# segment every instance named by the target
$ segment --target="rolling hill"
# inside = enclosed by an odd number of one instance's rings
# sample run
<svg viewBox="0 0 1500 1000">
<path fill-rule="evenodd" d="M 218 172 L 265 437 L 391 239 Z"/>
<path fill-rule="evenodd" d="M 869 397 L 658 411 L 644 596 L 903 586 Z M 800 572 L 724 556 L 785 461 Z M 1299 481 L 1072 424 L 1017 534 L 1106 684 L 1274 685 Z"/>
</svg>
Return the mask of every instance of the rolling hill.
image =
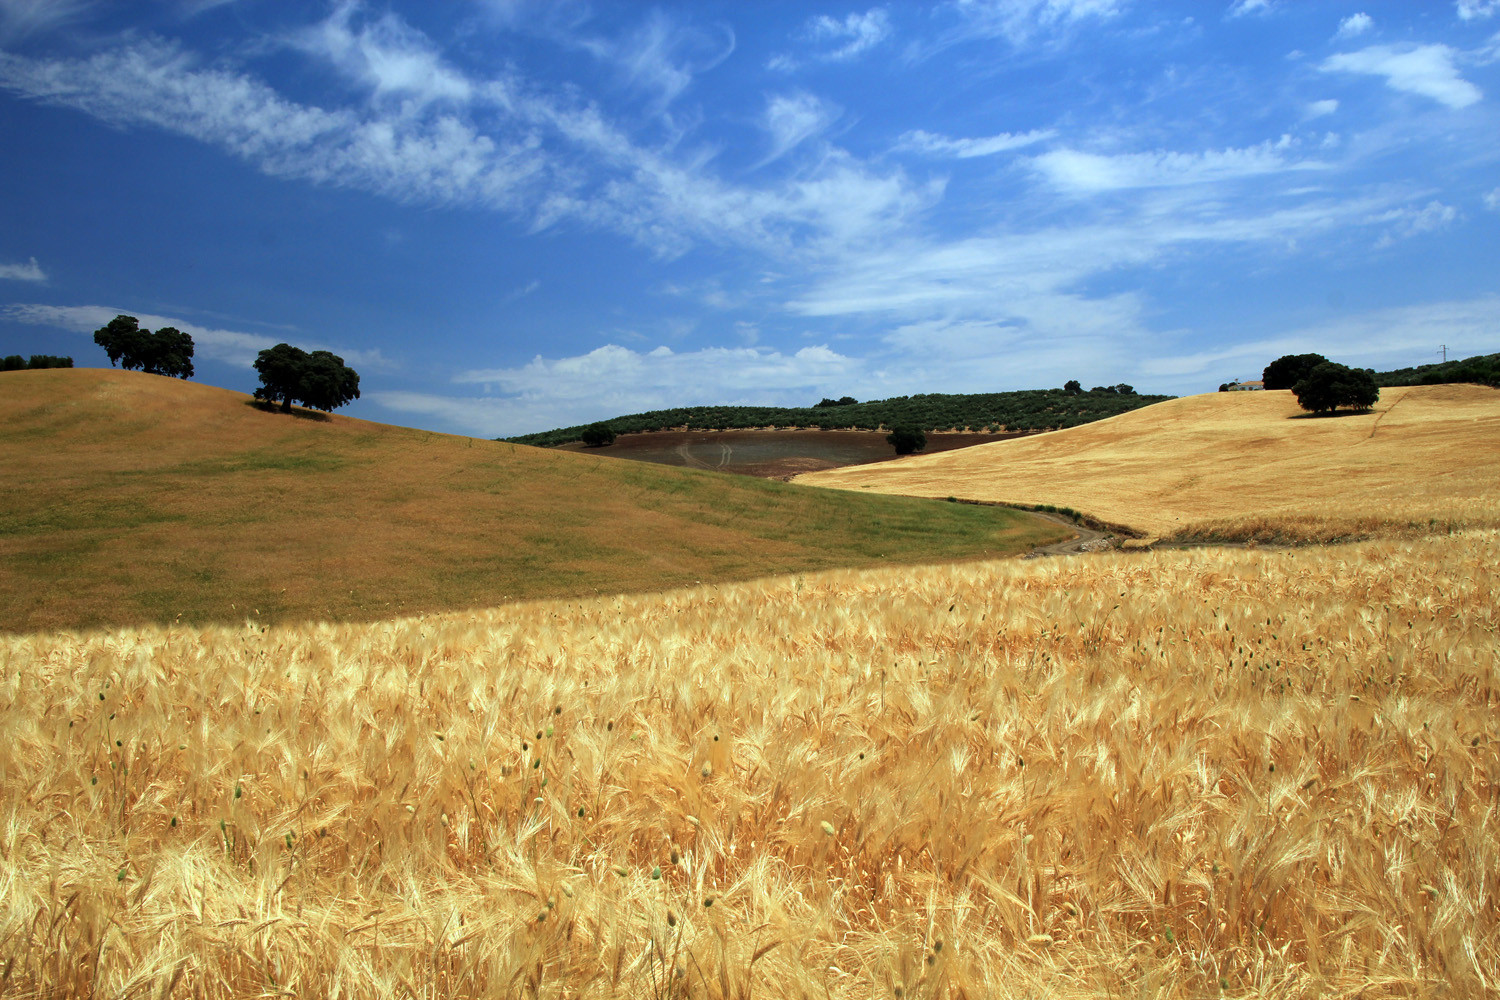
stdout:
<svg viewBox="0 0 1500 1000">
<path fill-rule="evenodd" d="M 0 629 L 18 631 L 141 623 L 381 618 L 403 613 L 494 605 L 512 599 L 648 590 L 828 567 L 925 562 L 1013 553 L 1062 533 L 1013 514 L 890 498 L 856 498 L 740 477 L 609 460 L 308 413 L 300 419 L 258 409 L 246 394 L 111 368 L 10 372 L 0 377 L 0 467 Z"/>
<path fill-rule="evenodd" d="M 1303 413 L 1289 391 L 1218 393 L 1176 399 L 1091 424 L 1036 438 L 1024 438 L 876 465 L 821 471 L 797 477 L 795 482 L 853 490 L 1007 503 L 1064 505 L 1141 534 L 1158 537 L 1315 541 L 1500 524 L 1500 391 L 1477 385 L 1386 388 L 1373 412 L 1312 419 Z"/>
</svg>

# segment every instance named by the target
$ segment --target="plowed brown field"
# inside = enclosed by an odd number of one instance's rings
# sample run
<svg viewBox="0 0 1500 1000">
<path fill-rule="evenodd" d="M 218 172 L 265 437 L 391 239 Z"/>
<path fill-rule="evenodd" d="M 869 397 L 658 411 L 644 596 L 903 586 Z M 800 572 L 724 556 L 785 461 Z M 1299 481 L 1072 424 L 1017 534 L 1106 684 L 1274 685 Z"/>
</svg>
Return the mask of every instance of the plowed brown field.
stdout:
<svg viewBox="0 0 1500 1000">
<path fill-rule="evenodd" d="M 664 431 L 620 435 L 612 445 L 592 450 L 577 442 L 558 449 L 681 467 L 706 469 L 782 480 L 804 472 L 887 461 L 896 458 L 884 432 L 851 430 L 768 429 L 764 430 Z M 1018 433 L 929 432 L 925 452 L 930 454 L 1024 436 Z"/>
</svg>

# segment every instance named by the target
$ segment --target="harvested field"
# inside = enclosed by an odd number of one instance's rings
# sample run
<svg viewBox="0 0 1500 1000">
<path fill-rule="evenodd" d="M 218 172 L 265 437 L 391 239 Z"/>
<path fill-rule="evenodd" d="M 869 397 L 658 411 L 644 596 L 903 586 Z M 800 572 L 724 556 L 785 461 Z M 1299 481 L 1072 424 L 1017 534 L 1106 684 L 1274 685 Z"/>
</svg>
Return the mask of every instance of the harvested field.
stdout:
<svg viewBox="0 0 1500 1000">
<path fill-rule="evenodd" d="M 250 996 L 783 997 L 1383 997 L 1500 996 L 1500 682 L 1495 669 L 1500 532 L 1316 549 L 1170 552 L 824 573 L 642 596 L 510 605 L 489 612 L 310 627 L 160 627 L 83 635 L 0 636 L 0 963 L 6 995 L 230 998 Z"/>
<path fill-rule="evenodd" d="M 1373 412 L 1314 418 L 1303 413 L 1289 391 L 1218 393 L 1171 400 L 1113 418 L 1032 439 L 1004 442 L 941 455 L 918 456 L 876 466 L 825 471 L 797 477 L 796 482 L 853 490 L 1010 503 L 1063 505 L 1152 537 L 1295 542 L 1336 540 L 1500 525 L 1500 391 L 1477 385 L 1384 388 Z"/>
<path fill-rule="evenodd" d="M 679 467 L 707 469 L 773 479 L 785 479 L 804 472 L 892 460 L 896 457 L 883 432 L 850 430 L 831 431 L 796 429 L 709 431 L 662 431 L 622 435 L 609 447 L 590 449 L 578 443 L 560 446 L 558 450 L 576 451 Z M 932 432 L 927 435 L 927 453 L 936 453 L 1027 435 L 1002 433 Z"/>
<path fill-rule="evenodd" d="M 846 496 L 777 483 L 412 430 L 338 416 L 292 416 L 257 409 L 244 394 L 135 372 L 80 369 L 5 373 L 0 411 L 0 630 L 19 631 L 172 622 L 371 620 L 424 611 L 487 607 L 512 599 L 648 590 L 820 568 L 995 557 L 1067 536 L 1065 530 L 1010 513 L 895 498 Z"/>
</svg>

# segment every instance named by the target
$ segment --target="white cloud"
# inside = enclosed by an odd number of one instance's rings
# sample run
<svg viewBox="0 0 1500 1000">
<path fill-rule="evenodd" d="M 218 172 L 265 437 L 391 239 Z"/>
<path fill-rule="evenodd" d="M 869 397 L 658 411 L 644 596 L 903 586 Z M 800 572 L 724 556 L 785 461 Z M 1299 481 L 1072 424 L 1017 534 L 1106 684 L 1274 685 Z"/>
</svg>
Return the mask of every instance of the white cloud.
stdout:
<svg viewBox="0 0 1500 1000">
<path fill-rule="evenodd" d="M 1212 375 L 1215 382 L 1233 370 L 1258 373 L 1271 359 L 1287 354 L 1315 352 L 1359 367 L 1403 367 L 1434 360 L 1438 344 L 1447 344 L 1450 355 L 1463 356 L 1491 351 L 1500 327 L 1500 295 L 1369 310 L 1342 316 L 1269 338 L 1228 345 L 1211 351 L 1159 355 L 1143 363 L 1142 372 L 1153 377 Z"/>
<path fill-rule="evenodd" d="M 1262 15 L 1270 12 L 1275 7 L 1274 0 L 1234 0 L 1229 9 L 1226 16 L 1230 18 L 1236 18 L 1254 14 Z"/>
<path fill-rule="evenodd" d="M 789 353 L 753 347 L 713 348 L 679 353 L 662 346 L 646 353 L 611 344 L 579 356 L 556 358 L 537 357 L 522 367 L 469 371 L 455 378 L 456 383 L 485 386 L 486 396 L 457 397 L 405 392 L 367 393 L 368 399 L 395 411 L 435 416 L 478 436 L 506 436 L 659 408 L 700 403 L 800 405 L 836 389 L 842 393 L 863 377 L 865 363 L 820 345 Z"/>
<path fill-rule="evenodd" d="M 1500 186 L 1483 195 L 1483 201 L 1487 209 L 1494 211 L 1500 211 Z"/>
<path fill-rule="evenodd" d="M 515 301 L 528 296 L 532 294 L 540 288 L 541 284 L 540 279 L 534 279 L 523 286 L 516 288 L 506 295 L 504 301 L 508 302 Z"/>
<path fill-rule="evenodd" d="M 892 34 L 892 28 L 888 13 L 882 6 L 862 13 L 853 12 L 841 19 L 825 15 L 814 16 L 806 22 L 798 35 L 800 40 L 823 47 L 810 53 L 808 58 L 822 62 L 839 62 L 852 60 L 877 46 Z M 785 52 L 772 55 L 765 67 L 774 72 L 789 73 L 799 68 L 803 62 L 798 56 Z"/>
<path fill-rule="evenodd" d="M 770 139 L 770 148 L 761 165 L 779 158 L 804 141 L 824 131 L 837 116 L 836 110 L 814 95 L 801 92 L 792 94 L 770 96 L 761 122 Z"/>
<path fill-rule="evenodd" d="M 851 59 L 873 48 L 890 35 L 892 30 L 886 9 L 877 7 L 863 13 L 851 13 L 841 20 L 825 15 L 817 16 L 810 21 L 806 30 L 809 37 L 817 41 L 833 42 L 838 47 L 821 55 L 824 59 L 838 61 Z"/>
<path fill-rule="evenodd" d="M 422 103 L 434 101 L 466 102 L 472 95 L 471 83 L 460 73 L 446 64 L 428 38 L 389 12 L 369 22 L 355 26 L 355 15 L 364 11 L 359 0 L 343 0 L 322 23 L 291 35 L 291 44 L 305 52 L 326 59 L 345 76 L 371 89 L 376 97 L 397 97 Z"/>
<path fill-rule="evenodd" d="M 1069 344 L 1077 357 L 1092 351 L 1138 353 L 1152 342 L 1145 301 L 1136 294 L 1091 295 L 1082 290 L 1093 277 L 1129 268 L 1158 267 L 1176 257 L 1196 254 L 1201 247 L 1230 245 L 1283 247 L 1290 241 L 1309 238 L 1345 227 L 1383 224 L 1373 217 L 1390 208 L 1389 204 L 1364 199 L 1312 201 L 1275 211 L 1248 205 L 1238 214 L 1219 203 L 1207 203 L 1167 190 L 1142 193 L 1122 215 L 1109 222 L 1006 232 L 942 242 L 922 238 L 896 239 L 878 248 L 848 253 L 819 272 L 785 305 L 790 313 L 814 317 L 865 316 L 880 322 L 901 322 L 911 331 L 950 330 L 937 343 L 973 337 L 989 326 L 1026 342 L 1028 351 Z M 899 336 L 888 345 L 900 346 Z"/>
<path fill-rule="evenodd" d="M 1293 170 L 1318 169 L 1322 164 L 1306 161 L 1288 161 L 1282 153 L 1291 143 L 1284 138 L 1276 143 L 1268 142 L 1252 147 L 1190 153 L 1159 151 L 1105 155 L 1066 149 L 1053 150 L 1031 159 L 1032 166 L 1057 189 L 1073 193 L 1088 194 L 1125 189 L 1176 186 L 1209 183 Z"/>
<path fill-rule="evenodd" d="M 1334 37 L 1336 39 L 1352 38 L 1372 30 L 1374 22 L 1371 16 L 1363 12 L 1358 12 L 1341 20 Z"/>
<path fill-rule="evenodd" d="M 77 108 L 115 125 L 151 125 L 214 145 L 258 165 L 266 173 L 358 188 L 395 198 L 443 203 L 476 202 L 502 207 L 517 203 L 519 189 L 546 166 L 525 133 L 500 143 L 453 116 L 363 116 L 347 110 L 328 110 L 287 101 L 259 81 L 227 71 L 196 69 L 193 59 L 167 43 L 147 41 L 133 47 L 102 52 L 82 60 L 33 60 L 0 51 L 0 87 L 46 102 Z"/>
<path fill-rule="evenodd" d="M 1031 145 L 1054 137 L 1057 131 L 1050 129 L 1018 133 L 1004 133 L 982 138 L 953 138 L 920 130 L 908 131 L 901 136 L 895 148 L 899 150 L 911 151 L 933 156 L 952 157 L 961 159 L 992 155 L 1002 152 Z"/>
<path fill-rule="evenodd" d="M 698 241 L 776 249 L 859 236 L 880 227 L 888 231 L 941 194 L 941 181 L 914 187 L 899 169 L 879 171 L 831 147 L 810 169 L 768 187 L 727 184 L 707 172 L 704 153 L 643 147 L 593 105 L 540 95 L 520 81 L 469 81 L 472 103 L 485 105 L 484 128 L 437 101 L 417 107 L 324 108 L 291 102 L 249 75 L 202 67 L 172 44 L 148 40 L 81 59 L 34 59 L 0 51 L 0 87 L 37 100 L 76 108 L 117 126 L 155 126 L 213 145 L 254 164 L 266 173 L 368 191 L 403 202 L 487 207 L 528 217 L 539 230 L 568 219 L 616 231 L 663 255 L 679 254 Z M 772 159 L 827 126 L 834 109 L 805 94 L 771 99 L 764 122 L 772 137 Z"/>
<path fill-rule="evenodd" d="M 679 22 L 660 10 L 653 10 L 635 30 L 619 39 L 597 38 L 573 38 L 574 42 L 598 57 L 614 64 L 633 88 L 653 93 L 661 107 L 669 105 L 692 84 L 695 77 L 716 67 L 733 53 L 736 43 L 733 31 L 726 27 L 710 32 Z"/>
<path fill-rule="evenodd" d="M 82 334 L 90 334 L 109 323 L 116 315 L 134 315 L 144 329 L 174 327 L 193 337 L 196 359 L 209 359 L 239 366 L 251 366 L 259 351 L 291 339 L 287 336 L 271 336 L 205 327 L 182 319 L 105 306 L 59 306 L 43 304 L 18 304 L 5 307 L 0 312 L 10 322 L 52 327 Z M 377 350 L 340 348 L 321 343 L 297 340 L 295 345 L 308 349 L 329 349 L 340 355 L 352 366 L 388 371 L 394 366 Z"/>
<path fill-rule="evenodd" d="M 1457 0 L 1456 7 L 1459 18 L 1465 21 L 1488 18 L 1500 11 L 1500 0 Z"/>
<path fill-rule="evenodd" d="M 47 276 L 33 256 L 26 263 L 12 264 L 0 264 L 0 279 L 42 283 L 47 280 Z"/>
<path fill-rule="evenodd" d="M 1335 113 L 1339 106 L 1339 101 L 1335 99 L 1324 99 L 1309 103 L 1306 107 L 1304 114 L 1304 120 L 1310 120 Z"/>
<path fill-rule="evenodd" d="M 1483 94 L 1477 87 L 1463 79 L 1454 65 L 1455 51 L 1446 45 L 1433 44 L 1401 48 L 1382 45 L 1372 46 L 1356 52 L 1337 54 L 1326 59 L 1320 68 L 1326 72 L 1346 72 L 1382 76 L 1390 88 L 1431 98 L 1451 108 L 1464 108 L 1481 100 Z"/>
<path fill-rule="evenodd" d="M 1376 243 L 1377 248 L 1387 247 L 1401 240 L 1446 228 L 1459 218 L 1459 214 L 1456 208 L 1434 200 L 1420 208 L 1399 208 L 1377 215 L 1372 221 L 1392 224 Z"/>
<path fill-rule="evenodd" d="M 1105 21 L 1120 15 L 1128 5 L 1129 0 L 955 0 L 954 7 L 965 22 L 963 35 L 967 37 L 1003 37 L 1017 45 L 1025 43 L 1040 33 L 1065 30 L 1085 21 Z"/>
<path fill-rule="evenodd" d="M 0 41 L 15 41 L 32 35 L 41 34 L 61 28 L 85 17 L 97 6 L 97 0 L 0 0 Z"/>
</svg>

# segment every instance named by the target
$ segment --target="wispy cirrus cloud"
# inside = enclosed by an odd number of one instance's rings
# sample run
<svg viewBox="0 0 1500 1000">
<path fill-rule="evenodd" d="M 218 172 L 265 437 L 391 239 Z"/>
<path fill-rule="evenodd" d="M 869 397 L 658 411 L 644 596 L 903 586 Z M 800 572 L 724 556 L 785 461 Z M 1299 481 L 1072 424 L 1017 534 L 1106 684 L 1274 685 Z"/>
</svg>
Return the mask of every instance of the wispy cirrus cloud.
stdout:
<svg viewBox="0 0 1500 1000">
<path fill-rule="evenodd" d="M 1113 154 L 1099 154 L 1070 149 L 1053 150 L 1032 158 L 1032 167 L 1054 187 L 1063 191 L 1085 195 L 1124 189 L 1180 186 L 1212 183 L 1295 170 L 1316 170 L 1324 166 L 1316 161 L 1288 159 L 1286 154 L 1291 144 L 1287 137 L 1274 143 L 1268 141 L 1257 146 L 1198 152 L 1157 151 Z"/>
<path fill-rule="evenodd" d="M 837 116 L 837 111 L 825 101 L 805 92 L 769 96 L 763 116 L 763 124 L 770 141 L 770 149 L 759 165 L 764 165 L 779 158 L 797 146 L 827 129 Z"/>
<path fill-rule="evenodd" d="M 1420 207 L 1403 206 L 1377 215 L 1373 221 L 1390 225 L 1376 242 L 1375 247 L 1384 249 L 1402 240 L 1447 228 L 1459 219 L 1459 211 L 1453 206 L 1444 204 L 1435 199 Z"/>
<path fill-rule="evenodd" d="M 1479 88 L 1461 77 L 1455 63 L 1457 53 L 1450 46 L 1439 44 L 1400 47 L 1385 45 L 1371 46 L 1355 52 L 1337 54 L 1326 59 L 1320 67 L 1324 72 L 1343 72 L 1384 77 L 1388 87 L 1394 90 L 1427 97 L 1453 109 L 1462 109 L 1480 101 L 1483 95 Z"/>
<path fill-rule="evenodd" d="M 31 257 L 26 263 L 0 264 L 0 280 L 9 280 L 41 283 L 47 281 L 47 275 L 39 265 L 35 257 Z"/>
<path fill-rule="evenodd" d="M 630 87 L 653 95 L 660 109 L 668 106 L 690 87 L 697 76 L 710 71 L 732 55 L 736 46 L 735 34 L 729 27 L 721 25 L 711 29 L 686 24 L 660 10 L 652 10 L 640 24 L 620 37 L 571 35 L 570 41 L 616 67 Z"/>
<path fill-rule="evenodd" d="M 884 8 L 878 7 L 862 13 L 849 13 L 842 20 L 821 14 L 810 21 L 806 30 L 809 37 L 817 42 L 831 43 L 835 47 L 819 54 L 820 58 L 835 61 L 852 59 L 875 47 L 891 35 L 892 29 L 889 16 Z"/>
<path fill-rule="evenodd" d="M 1232 19 L 1252 15 L 1265 15 L 1275 9 L 1275 0 L 1233 0 L 1225 16 Z"/>
<path fill-rule="evenodd" d="M 774 71 L 789 72 L 798 68 L 805 59 L 815 62 L 845 62 L 853 60 L 876 47 L 891 36 L 893 30 L 889 15 L 884 7 L 876 7 L 862 13 L 852 12 L 840 19 L 827 15 L 817 15 L 808 20 L 796 37 L 810 45 L 810 50 L 803 56 L 781 51 L 768 61 L 767 68 Z"/>
<path fill-rule="evenodd" d="M 401 109 L 312 106 L 289 100 L 248 74 L 200 66 L 198 59 L 167 42 L 147 40 L 80 59 L 36 59 L 0 52 L 0 87 L 36 100 L 76 108 L 114 125 L 156 127 L 212 144 L 254 164 L 268 174 L 363 190 L 404 202 L 485 207 L 529 217 L 537 228 L 571 220 L 620 232 L 663 254 L 681 253 L 696 240 L 752 246 L 779 245 L 811 226 L 810 239 L 833 238 L 880 224 L 926 201 L 928 189 L 913 187 L 899 171 L 880 172 L 832 151 L 814 170 L 763 189 L 732 185 L 712 176 L 693 158 L 640 145 L 592 104 L 572 104 L 532 92 L 515 81 L 497 80 L 473 86 L 474 100 L 488 102 L 492 119 L 483 130 L 465 115 L 433 106 L 416 115 Z M 814 97 L 795 95 L 770 101 L 766 121 L 776 156 L 826 126 L 832 111 Z"/>
<path fill-rule="evenodd" d="M 992 136 L 973 138 L 954 138 L 921 130 L 908 131 L 901 136 L 895 147 L 898 151 L 908 151 L 936 157 L 950 157 L 962 159 L 987 156 L 1032 145 L 1053 138 L 1057 133 L 1051 128 L 1020 133 L 1000 133 Z"/>
<path fill-rule="evenodd" d="M 1021 45 L 1043 35 L 1067 30 L 1089 22 L 1101 23 L 1120 16 L 1129 5 L 1129 0 L 955 0 L 952 7 L 962 21 L 961 37 L 989 37 L 1004 38 L 1013 44 Z"/>
<path fill-rule="evenodd" d="M 1336 113 L 1339 107 L 1339 101 L 1335 99 L 1324 99 L 1312 102 L 1306 106 L 1303 116 L 1304 120 L 1310 120 Z"/>
<path fill-rule="evenodd" d="M 0 0 L 0 41 L 11 42 L 57 30 L 86 17 L 98 7 L 98 0 Z"/>
<path fill-rule="evenodd" d="M 352 187 L 395 198 L 440 203 L 477 202 L 498 206 L 515 204 L 521 188 L 546 166 L 523 132 L 497 141 L 456 116 L 379 116 L 345 108 L 325 109 L 288 100 L 251 76 L 223 69 L 201 67 L 197 59 L 170 43 L 148 40 L 77 59 L 34 59 L 0 51 L 0 87 L 39 101 L 75 108 L 116 126 L 151 126 L 205 142 L 251 162 L 268 174 Z"/>
<path fill-rule="evenodd" d="M 424 103 L 435 101 L 467 102 L 473 95 L 473 86 L 461 73 L 448 65 L 430 40 L 391 12 L 372 19 L 355 20 L 364 7 L 356 0 L 342 0 L 323 22 L 290 34 L 288 42 L 296 48 L 327 61 L 344 76 L 370 89 L 377 98 L 396 98 Z"/>
</svg>

